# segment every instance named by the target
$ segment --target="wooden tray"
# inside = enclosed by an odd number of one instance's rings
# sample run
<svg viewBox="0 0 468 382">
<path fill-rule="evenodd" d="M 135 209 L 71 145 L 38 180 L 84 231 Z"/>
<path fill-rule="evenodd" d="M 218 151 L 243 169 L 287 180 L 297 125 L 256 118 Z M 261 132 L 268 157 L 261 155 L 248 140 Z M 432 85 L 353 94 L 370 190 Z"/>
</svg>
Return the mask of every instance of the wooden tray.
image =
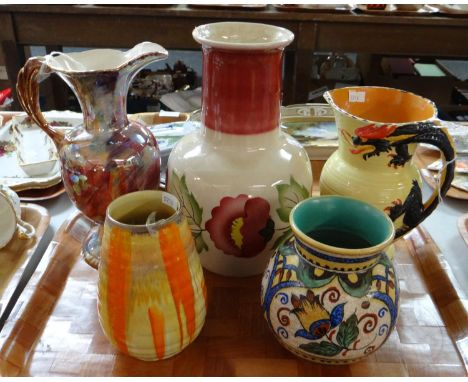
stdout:
<svg viewBox="0 0 468 382">
<path fill-rule="evenodd" d="M 0 249 L 0 312 L 2 312 L 18 282 L 25 267 L 30 257 L 34 252 L 46 230 L 49 224 L 50 216 L 45 208 L 34 204 L 21 204 L 22 219 L 34 226 L 36 232 L 35 237 L 29 240 L 23 240 L 18 238 L 17 233 L 5 248 Z"/>
<path fill-rule="evenodd" d="M 17 192 L 18 195 L 21 201 L 26 202 L 31 202 L 42 201 L 52 199 L 57 197 L 66 192 L 62 181 L 54 186 L 42 189 L 30 189 L 22 191 Z"/>
<path fill-rule="evenodd" d="M 204 271 L 208 290 L 208 313 L 206 322 L 199 338 L 179 355 L 164 361 L 143 362 L 124 355 L 113 348 L 104 336 L 98 321 L 96 295 L 97 272 L 84 263 L 80 255 L 80 243 L 89 228 L 89 223 L 78 213 L 64 224 L 56 234 L 44 256 L 45 272 L 39 271 L 21 297 L 21 305 L 12 315 L 0 336 L 0 373 L 6 376 L 466 376 L 468 330 L 467 313 L 463 304 L 468 302 L 461 293 L 443 256 L 422 227 L 411 232 L 405 239 L 396 242 L 396 261 L 401 287 L 401 306 L 397 327 L 383 347 L 363 361 L 351 365 L 335 366 L 315 364 L 298 358 L 282 348 L 269 330 L 260 310 L 260 276 L 245 278 L 227 278 Z M 324 161 L 313 164 L 317 180 Z"/>
</svg>

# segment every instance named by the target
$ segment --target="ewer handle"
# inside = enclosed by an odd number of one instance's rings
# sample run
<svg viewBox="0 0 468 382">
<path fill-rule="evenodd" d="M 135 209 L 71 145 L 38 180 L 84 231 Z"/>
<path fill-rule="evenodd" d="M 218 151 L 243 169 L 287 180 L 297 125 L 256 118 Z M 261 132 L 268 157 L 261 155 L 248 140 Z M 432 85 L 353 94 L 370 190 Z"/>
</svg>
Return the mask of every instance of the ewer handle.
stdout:
<svg viewBox="0 0 468 382">
<path fill-rule="evenodd" d="M 53 140 L 56 145 L 59 145 L 62 140 L 63 136 L 62 132 L 53 128 L 46 120 L 41 111 L 39 101 L 39 77 L 41 74 L 41 70 L 44 66 L 49 73 L 51 69 L 44 65 L 40 57 L 33 57 L 28 59 L 23 68 L 19 71 L 17 79 L 17 92 L 19 101 L 23 109 L 36 124 Z"/>
<path fill-rule="evenodd" d="M 422 122 L 404 125 L 399 127 L 399 130 L 405 129 L 405 133 L 410 136 L 406 143 L 425 143 L 436 147 L 441 151 L 445 164 L 442 168 L 438 182 L 431 195 L 422 205 L 420 211 L 415 201 L 409 201 L 412 205 L 407 208 L 414 209 L 419 211 L 412 211 L 410 214 L 406 213 L 403 226 L 396 231 L 395 239 L 402 236 L 425 220 L 435 209 L 439 203 L 440 198 L 446 194 L 450 187 L 454 176 L 455 166 L 455 151 L 453 141 L 446 127 L 443 126 L 443 121 L 437 120 L 429 122 Z M 422 195 L 418 199 L 422 200 Z"/>
</svg>

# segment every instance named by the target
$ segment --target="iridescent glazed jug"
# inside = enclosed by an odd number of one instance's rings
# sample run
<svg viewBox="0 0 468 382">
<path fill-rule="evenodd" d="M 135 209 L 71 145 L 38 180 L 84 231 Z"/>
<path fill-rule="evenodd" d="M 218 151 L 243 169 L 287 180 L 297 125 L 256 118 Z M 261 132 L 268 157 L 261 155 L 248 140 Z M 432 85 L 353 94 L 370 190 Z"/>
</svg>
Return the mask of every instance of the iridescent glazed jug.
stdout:
<svg viewBox="0 0 468 382">
<path fill-rule="evenodd" d="M 108 49 L 99 49 L 67 54 L 58 52 L 42 57 L 34 57 L 29 59 L 19 73 L 17 87 L 19 101 L 32 120 L 52 138 L 58 150 L 65 189 L 76 207 L 87 217 L 96 223 L 103 224 L 106 208 L 113 199 L 129 192 L 146 189 L 155 189 L 159 186 L 160 172 L 160 154 L 155 138 L 145 127 L 138 122 L 128 120 L 126 110 L 128 88 L 135 75 L 147 64 L 167 57 L 167 51 L 159 45 L 149 42 L 144 42 L 125 52 Z M 84 124 L 69 131 L 62 130 L 48 124 L 41 112 L 39 105 L 39 82 L 54 72 L 58 74 L 71 88 L 78 99 L 83 113 Z M 84 246 L 85 259 L 93 265 L 97 266 L 98 247 L 96 231 Z"/>
<path fill-rule="evenodd" d="M 278 249 L 270 261 L 262 279 L 261 302 L 264 316 L 278 341 L 291 352 L 310 361 L 332 364 L 340 364 L 358 361 L 379 349 L 385 342 L 396 325 L 399 303 L 399 286 L 395 268 L 386 253 L 387 247 L 392 243 L 394 236 L 394 227 L 389 217 L 377 208 L 358 200 L 340 196 L 313 197 L 298 204 L 289 215 L 294 236 Z"/>
<path fill-rule="evenodd" d="M 352 87 L 331 90 L 325 93 L 324 98 L 333 108 L 339 135 L 339 148 L 327 161 L 322 171 L 320 181 L 320 195 L 342 195 L 349 196 L 368 202 L 386 212 L 394 222 L 396 229 L 396 236 L 400 237 L 419 224 L 435 210 L 441 198 L 448 191 L 454 175 L 454 162 L 455 152 L 452 139 L 441 121 L 437 119 L 437 109 L 431 101 L 412 93 L 396 89 L 377 87 Z M 440 174 L 440 188 L 436 188 L 428 200 L 423 201 L 422 192 L 422 181 L 418 170 L 413 163 L 413 156 L 418 143 L 431 144 L 439 149 L 446 164 Z"/>
<path fill-rule="evenodd" d="M 179 201 L 172 195 L 166 192 L 146 190 L 127 194 L 116 199 L 109 206 L 103 232 L 101 259 L 99 267 L 98 296 L 98 312 L 101 325 L 106 336 L 114 346 L 124 353 L 143 360 L 161 360 L 172 356 L 180 352 L 197 338 L 204 324 L 206 312 L 206 288 L 201 265 L 187 221 L 181 210 Z"/>
<path fill-rule="evenodd" d="M 282 64 L 283 50 L 295 38 L 289 30 L 270 25 L 238 22 L 224 22 L 198 26 L 193 32 L 194 39 L 202 44 L 203 54 L 202 111 L 202 129 L 183 138 L 172 151 L 168 163 L 168 189 L 182 201 L 184 211 L 189 221 L 202 264 L 206 269 L 219 274 L 233 276 L 247 276 L 261 273 L 277 245 L 290 235 L 289 214 L 294 205 L 310 195 L 312 180 L 311 166 L 306 152 L 297 141 L 280 131 L 280 108 L 282 89 Z"/>
</svg>

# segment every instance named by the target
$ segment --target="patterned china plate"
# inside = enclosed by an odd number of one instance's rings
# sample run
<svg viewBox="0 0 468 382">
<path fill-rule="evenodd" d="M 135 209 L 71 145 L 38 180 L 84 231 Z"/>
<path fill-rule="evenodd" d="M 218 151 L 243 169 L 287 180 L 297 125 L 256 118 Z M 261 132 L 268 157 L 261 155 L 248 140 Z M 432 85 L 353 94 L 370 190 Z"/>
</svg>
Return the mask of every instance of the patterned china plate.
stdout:
<svg viewBox="0 0 468 382">
<path fill-rule="evenodd" d="M 283 131 L 292 136 L 301 143 L 306 150 L 310 159 L 315 159 L 326 160 L 338 147 L 338 134 L 333 112 L 333 109 L 327 104 L 300 104 L 296 105 L 292 105 L 281 108 L 281 123 Z"/>
<path fill-rule="evenodd" d="M 45 141 L 46 134 L 33 125 L 31 125 L 29 132 L 27 127 L 22 129 L 23 134 L 15 136 L 13 127 L 14 119 L 13 117 L 0 126 L 0 184 L 4 184 L 16 191 L 32 189 L 44 189 L 52 186 L 58 184 L 61 180 L 60 168 L 57 162 L 49 173 L 38 176 L 30 176 L 21 168 L 18 156 L 18 139 L 23 139 L 27 143 L 24 147 L 31 147 L 31 144 L 38 139 L 38 135 L 43 135 L 45 140 L 39 139 L 40 142 Z M 67 111 L 67 112 L 50 111 L 44 113 L 45 118 L 52 124 L 59 127 L 68 128 L 75 126 L 83 122 L 81 114 Z M 41 143 L 36 145 L 37 150 L 51 150 L 45 145 Z"/>
<path fill-rule="evenodd" d="M 332 108 L 326 104 L 298 104 L 281 108 L 281 122 L 283 131 L 293 136 L 305 146 L 330 146 L 337 147 L 337 131 Z M 200 128 L 201 124 L 200 120 L 201 114 L 199 110 L 190 114 L 190 119 L 187 121 L 181 121 L 159 124 L 150 125 L 150 130 L 156 138 L 161 152 L 162 157 L 168 156 L 170 152 L 177 142 L 184 136 Z"/>
<path fill-rule="evenodd" d="M 186 121 L 181 121 L 159 124 L 153 125 L 149 125 L 150 130 L 156 138 L 161 154 L 161 185 L 165 185 L 165 180 L 168 157 L 173 148 L 179 140 L 188 134 L 196 130 L 200 129 L 201 123 L 198 121 L 193 121 L 190 120 Z"/>
<path fill-rule="evenodd" d="M 193 121 L 180 121 L 154 125 L 149 126 L 150 130 L 156 138 L 162 157 L 168 156 L 175 145 L 181 138 L 190 133 L 200 128 L 200 123 Z"/>
<path fill-rule="evenodd" d="M 319 159 L 326 159 L 338 148 L 337 131 L 332 108 L 327 104 L 297 104 L 287 106 L 281 108 L 281 123 L 283 131 L 297 139 L 306 149 L 310 158 Z M 185 122 L 178 122 L 156 125 L 150 127 L 158 142 L 161 151 L 163 167 L 167 157 L 177 141 L 185 135 L 201 127 L 201 110 L 196 110 L 190 114 L 189 121 Z"/>
</svg>

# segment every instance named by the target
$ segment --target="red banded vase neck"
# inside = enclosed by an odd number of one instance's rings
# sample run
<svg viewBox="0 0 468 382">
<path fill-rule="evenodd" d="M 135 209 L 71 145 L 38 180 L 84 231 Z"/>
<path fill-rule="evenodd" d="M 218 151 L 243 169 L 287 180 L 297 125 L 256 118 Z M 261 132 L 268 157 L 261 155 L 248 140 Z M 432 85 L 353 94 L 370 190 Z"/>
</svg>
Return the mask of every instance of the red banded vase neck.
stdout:
<svg viewBox="0 0 468 382">
<path fill-rule="evenodd" d="M 264 133 L 279 127 L 282 86 L 282 57 L 284 48 L 291 43 L 294 37 L 293 33 L 286 29 L 267 24 L 236 22 L 220 22 L 197 27 L 193 32 L 193 36 L 197 42 L 201 43 L 203 48 L 202 109 L 202 122 L 207 129 L 229 134 L 242 135 L 248 135 Z"/>
<path fill-rule="evenodd" d="M 202 103 L 202 120 L 206 128 L 230 134 L 245 135 L 264 133 L 278 128 L 280 116 L 282 57 L 282 49 L 277 49 L 262 51 L 218 49 L 205 46 L 203 50 L 203 80 Z"/>
</svg>

